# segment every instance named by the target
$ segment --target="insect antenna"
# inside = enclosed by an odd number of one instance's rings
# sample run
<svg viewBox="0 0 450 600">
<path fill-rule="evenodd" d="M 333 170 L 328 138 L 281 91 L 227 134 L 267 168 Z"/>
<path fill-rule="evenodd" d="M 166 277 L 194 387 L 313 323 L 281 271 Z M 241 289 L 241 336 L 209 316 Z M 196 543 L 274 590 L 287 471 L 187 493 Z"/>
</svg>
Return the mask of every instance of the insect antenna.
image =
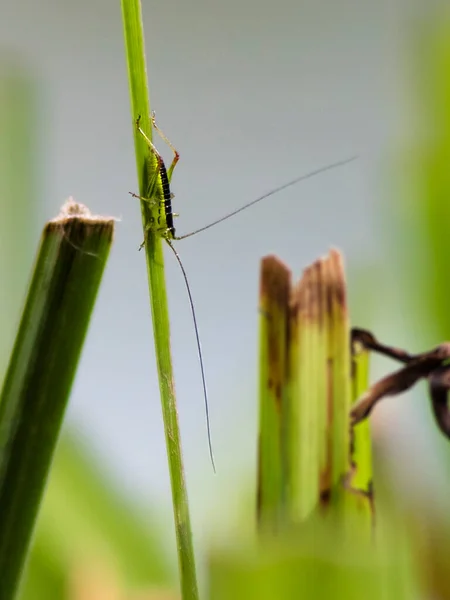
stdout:
<svg viewBox="0 0 450 600">
<path fill-rule="evenodd" d="M 349 158 L 342 160 L 314 170 L 308 173 L 298 177 L 266 193 L 252 201 L 210 223 L 209 224 L 182 236 L 175 236 L 174 239 L 181 240 L 193 236 L 210 228 L 238 214 L 263 200 L 304 180 L 308 179 L 332 169 L 342 166 L 355 160 L 358 156 L 354 156 Z"/>
<path fill-rule="evenodd" d="M 197 320 L 192 296 L 185 269 L 179 255 L 174 247 L 168 238 L 164 238 L 171 249 L 177 260 L 183 275 L 187 291 L 192 314 L 196 339 L 198 355 L 200 366 L 204 397 L 207 431 L 208 441 L 210 457 L 214 473 L 216 473 L 215 463 L 213 454 L 211 434 L 209 411 L 208 398 L 205 373 L 200 340 L 198 329 Z"/>
</svg>

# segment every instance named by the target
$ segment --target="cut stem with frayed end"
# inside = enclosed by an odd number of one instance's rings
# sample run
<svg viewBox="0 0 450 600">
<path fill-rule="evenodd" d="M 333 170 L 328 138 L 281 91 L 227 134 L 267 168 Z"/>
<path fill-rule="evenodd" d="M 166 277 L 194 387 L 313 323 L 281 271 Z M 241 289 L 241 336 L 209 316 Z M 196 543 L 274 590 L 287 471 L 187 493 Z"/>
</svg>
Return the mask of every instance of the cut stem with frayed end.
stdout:
<svg viewBox="0 0 450 600">
<path fill-rule="evenodd" d="M 284 429 L 287 391 L 288 327 L 291 274 L 288 268 L 274 256 L 268 256 L 262 260 L 261 271 L 259 308 L 260 318 L 260 343 L 259 424 L 257 518 L 261 529 L 267 525 L 271 530 L 277 529 L 283 519 L 286 490 L 284 441 L 285 433 Z"/>
<path fill-rule="evenodd" d="M 0 399 L 0 597 L 4 600 L 11 600 L 15 597 L 42 495 L 86 332 L 112 241 L 115 219 L 92 216 L 84 206 L 68 200 L 59 217 L 47 223 L 43 233 L 32 279 Z"/>
<path fill-rule="evenodd" d="M 348 417 L 351 400 L 351 371 L 350 341 L 345 279 L 342 256 L 333 249 L 328 256 L 315 262 L 305 270 L 299 282 L 291 287 L 289 269 L 275 257 L 268 257 L 262 260 L 260 303 L 261 312 L 260 345 L 260 420 L 259 443 L 258 520 L 264 531 L 274 531 L 285 525 L 302 523 L 314 510 L 342 509 L 351 517 L 354 504 L 346 501 L 353 490 L 349 490 L 350 462 L 350 426 Z M 370 444 L 367 430 L 364 440 Z"/>
<path fill-rule="evenodd" d="M 293 296 L 291 312 L 292 333 L 291 340 L 291 362 L 290 375 L 292 392 L 289 398 L 291 415 L 291 430 L 290 447 L 288 459 L 291 495 L 290 499 L 292 516 L 295 521 L 302 521 L 318 506 L 325 508 L 332 504 L 341 492 L 340 484 L 347 474 L 349 446 L 348 417 L 350 376 L 348 332 L 348 318 L 346 302 L 345 281 L 341 256 L 335 251 L 331 251 L 328 257 L 318 260 L 305 270 Z"/>
</svg>

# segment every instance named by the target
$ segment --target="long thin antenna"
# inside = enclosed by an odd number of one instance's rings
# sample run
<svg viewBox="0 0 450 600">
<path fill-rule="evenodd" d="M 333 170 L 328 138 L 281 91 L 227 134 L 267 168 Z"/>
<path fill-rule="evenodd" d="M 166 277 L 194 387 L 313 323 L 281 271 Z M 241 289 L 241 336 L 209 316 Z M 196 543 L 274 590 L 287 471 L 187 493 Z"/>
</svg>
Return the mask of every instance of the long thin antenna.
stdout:
<svg viewBox="0 0 450 600">
<path fill-rule="evenodd" d="M 176 250 L 168 238 L 165 239 L 175 256 L 181 269 L 184 279 L 189 299 L 193 319 L 199 359 L 204 397 L 207 430 L 209 450 L 212 466 L 215 474 L 216 472 L 215 463 L 213 454 L 212 445 L 210 423 L 207 391 L 205 374 L 200 341 L 195 310 L 189 284 L 186 273 L 180 258 Z"/>
<path fill-rule="evenodd" d="M 276 188 L 254 200 L 246 204 L 226 215 L 190 233 L 180 236 L 175 237 L 176 240 L 181 240 L 193 236 L 210 228 L 232 217 L 254 205 L 267 198 L 279 192 L 300 182 L 316 175 L 349 163 L 355 160 L 358 156 L 354 156 L 328 165 L 317 169 L 306 174 L 298 177 Z"/>
</svg>

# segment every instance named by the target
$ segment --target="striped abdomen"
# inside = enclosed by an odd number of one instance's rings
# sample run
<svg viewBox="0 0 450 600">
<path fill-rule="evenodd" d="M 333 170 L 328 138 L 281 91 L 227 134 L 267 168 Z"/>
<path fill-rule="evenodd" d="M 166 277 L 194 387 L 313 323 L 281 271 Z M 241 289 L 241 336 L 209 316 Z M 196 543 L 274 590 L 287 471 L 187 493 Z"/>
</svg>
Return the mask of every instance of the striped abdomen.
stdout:
<svg viewBox="0 0 450 600">
<path fill-rule="evenodd" d="M 159 173 L 161 180 L 161 184 L 163 195 L 163 202 L 164 218 L 167 229 L 170 237 L 175 238 L 175 230 L 173 222 L 172 202 L 172 198 L 170 188 L 170 184 L 168 179 L 167 172 L 165 165 L 162 160 L 159 167 Z M 160 218 L 157 220 L 160 221 Z M 161 210 L 160 213 L 161 216 Z"/>
</svg>

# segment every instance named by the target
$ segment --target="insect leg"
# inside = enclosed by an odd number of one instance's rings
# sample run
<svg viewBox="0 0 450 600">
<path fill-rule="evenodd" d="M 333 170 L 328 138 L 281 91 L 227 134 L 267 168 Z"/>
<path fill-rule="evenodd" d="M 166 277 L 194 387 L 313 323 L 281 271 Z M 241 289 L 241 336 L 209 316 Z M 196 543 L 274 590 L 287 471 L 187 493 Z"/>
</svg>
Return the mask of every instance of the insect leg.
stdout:
<svg viewBox="0 0 450 600">
<path fill-rule="evenodd" d="M 156 122 L 155 112 L 153 110 L 151 117 L 152 124 L 155 130 L 161 138 L 169 147 L 172 151 L 174 155 L 172 162 L 167 170 L 167 174 L 169 182 L 171 181 L 172 174 L 175 167 L 179 160 L 180 156 L 176 149 L 167 137 L 162 131 L 159 127 Z"/>
<path fill-rule="evenodd" d="M 140 125 L 140 114 L 135 123 L 138 133 L 142 136 L 148 147 L 150 152 L 156 159 L 156 167 L 151 169 L 150 175 L 147 184 L 147 189 L 144 196 L 129 192 L 132 196 L 141 200 L 149 204 L 153 208 L 157 207 L 160 215 L 163 210 L 166 217 L 166 196 L 170 191 L 165 167 L 163 159 L 156 147 L 144 131 Z M 154 217 L 150 221 L 146 226 L 145 231 L 156 231 L 160 233 L 159 229 L 155 228 Z M 141 250 L 145 243 L 145 239 L 139 249 Z M 157 189 L 162 185 L 162 190 Z"/>
<path fill-rule="evenodd" d="M 156 147 L 140 126 L 140 114 L 136 120 L 136 129 L 143 138 L 148 146 L 151 153 L 155 156 L 157 163 L 156 169 L 153 171 L 148 183 L 148 188 L 145 197 L 131 193 L 132 196 L 140 199 L 154 205 L 158 203 L 158 200 L 154 199 L 155 191 L 159 176 L 160 176 L 161 166 L 164 164 L 163 159 Z"/>
</svg>

